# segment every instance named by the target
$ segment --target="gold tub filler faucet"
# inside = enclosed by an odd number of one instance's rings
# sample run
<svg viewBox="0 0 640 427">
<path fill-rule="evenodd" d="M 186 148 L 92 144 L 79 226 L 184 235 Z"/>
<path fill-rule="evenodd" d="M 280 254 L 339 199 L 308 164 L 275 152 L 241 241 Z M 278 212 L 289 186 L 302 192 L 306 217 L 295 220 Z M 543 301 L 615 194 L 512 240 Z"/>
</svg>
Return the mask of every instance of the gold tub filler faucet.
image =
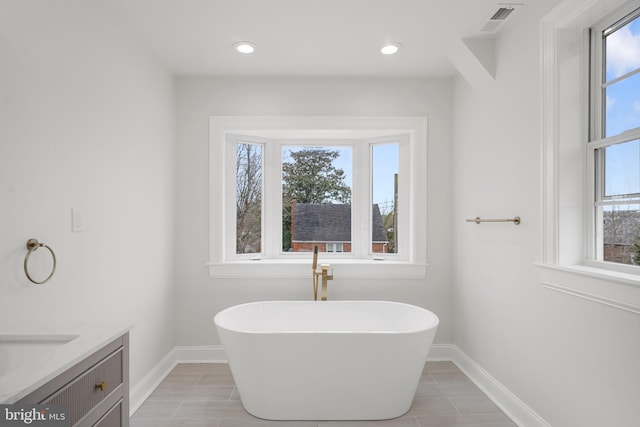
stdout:
<svg viewBox="0 0 640 427">
<path fill-rule="evenodd" d="M 317 267 L 318 265 L 317 261 L 318 257 L 318 248 L 317 244 L 314 249 L 312 268 L 313 287 L 314 293 L 314 300 L 318 301 L 317 300 L 318 294 L 319 280 L 321 276 L 322 280 L 322 287 L 321 300 L 326 302 L 327 298 L 327 284 L 329 280 L 333 280 L 333 271 L 330 266 L 330 264 L 321 264 L 319 271 Z"/>
</svg>

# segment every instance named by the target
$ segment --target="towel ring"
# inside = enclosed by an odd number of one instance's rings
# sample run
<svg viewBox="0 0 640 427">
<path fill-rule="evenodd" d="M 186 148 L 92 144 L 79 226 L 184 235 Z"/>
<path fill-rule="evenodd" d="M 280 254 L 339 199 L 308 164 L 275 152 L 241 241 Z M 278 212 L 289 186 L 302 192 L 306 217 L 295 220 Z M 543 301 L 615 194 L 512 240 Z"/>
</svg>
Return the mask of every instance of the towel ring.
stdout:
<svg viewBox="0 0 640 427">
<path fill-rule="evenodd" d="M 41 243 L 36 239 L 28 239 L 26 246 L 28 251 L 25 257 L 24 264 L 24 270 L 27 277 L 32 283 L 39 284 L 43 284 L 50 280 L 54 273 L 56 269 L 56 257 L 54 251 L 47 244 Z M 32 278 L 29 272 L 28 267 L 28 261 L 30 256 L 32 252 L 36 251 L 36 250 L 41 247 L 48 249 L 51 254 L 53 261 L 53 266 L 51 271 L 47 278 L 41 281 L 37 281 Z"/>
</svg>

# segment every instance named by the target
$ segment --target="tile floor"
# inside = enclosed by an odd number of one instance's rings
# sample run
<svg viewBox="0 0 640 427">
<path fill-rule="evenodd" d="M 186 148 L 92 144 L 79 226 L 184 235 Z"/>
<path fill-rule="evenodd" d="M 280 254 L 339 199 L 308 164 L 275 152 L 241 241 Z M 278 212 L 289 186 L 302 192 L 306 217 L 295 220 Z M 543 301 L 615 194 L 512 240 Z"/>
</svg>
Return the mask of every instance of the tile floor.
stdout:
<svg viewBox="0 0 640 427">
<path fill-rule="evenodd" d="M 243 409 L 232 375 L 227 364 L 180 364 L 172 371 L 131 418 L 131 427 L 259 427 L 263 426 L 280 427 L 442 427 L 460 426 L 511 427 L 517 426 L 451 362 L 427 362 L 409 413 L 395 419 L 382 421 L 267 421 L 253 417 Z"/>
</svg>

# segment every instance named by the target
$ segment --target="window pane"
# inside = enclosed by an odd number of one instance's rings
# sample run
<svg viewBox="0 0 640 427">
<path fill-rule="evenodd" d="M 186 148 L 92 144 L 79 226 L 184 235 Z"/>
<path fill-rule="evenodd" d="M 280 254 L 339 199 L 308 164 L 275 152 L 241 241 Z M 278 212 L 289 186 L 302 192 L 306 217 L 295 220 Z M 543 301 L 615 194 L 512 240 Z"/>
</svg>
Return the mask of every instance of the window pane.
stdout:
<svg viewBox="0 0 640 427">
<path fill-rule="evenodd" d="M 606 107 L 605 121 L 606 137 L 617 135 L 627 130 L 640 127 L 640 72 L 607 87 L 605 91 Z"/>
<path fill-rule="evenodd" d="M 372 253 L 397 253 L 398 209 L 398 170 L 399 144 L 381 144 L 372 146 L 372 214 L 371 235 L 372 245 Z"/>
<path fill-rule="evenodd" d="M 316 244 L 321 252 L 336 251 L 337 246 L 344 252 L 351 252 L 351 217 L 352 149 L 348 147 L 313 147 L 287 146 L 282 149 L 282 187 L 283 203 L 282 226 L 282 251 L 310 252 Z"/>
<path fill-rule="evenodd" d="M 640 70 L 640 17 L 636 17 L 625 25 L 606 35 L 604 42 L 605 56 L 606 82 L 628 75 L 622 80 L 606 86 L 604 100 L 606 113 L 605 118 L 605 136 L 609 137 L 640 126 L 640 74 L 627 75 Z"/>
<path fill-rule="evenodd" d="M 606 206 L 602 208 L 603 228 L 603 257 L 604 261 L 640 265 L 640 205 L 622 205 Z"/>
<path fill-rule="evenodd" d="M 262 145 L 239 143 L 236 147 L 236 253 L 260 253 L 262 236 L 262 165 Z"/>
<path fill-rule="evenodd" d="M 640 140 L 636 140 L 614 145 L 604 148 L 605 152 L 604 177 L 604 197 L 626 196 L 627 195 L 640 194 Z"/>
<path fill-rule="evenodd" d="M 606 35 L 605 39 L 606 59 L 606 80 L 607 82 L 640 68 L 640 17 L 637 17 L 622 27 Z"/>
</svg>

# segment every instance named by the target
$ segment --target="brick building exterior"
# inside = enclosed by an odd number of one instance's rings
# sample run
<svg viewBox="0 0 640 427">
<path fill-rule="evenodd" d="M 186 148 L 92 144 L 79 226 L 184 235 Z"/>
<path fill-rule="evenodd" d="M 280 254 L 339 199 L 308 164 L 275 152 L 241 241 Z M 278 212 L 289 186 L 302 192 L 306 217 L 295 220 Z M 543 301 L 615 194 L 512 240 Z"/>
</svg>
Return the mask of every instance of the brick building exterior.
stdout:
<svg viewBox="0 0 640 427">
<path fill-rule="evenodd" d="M 298 203 L 293 199 L 291 205 L 291 246 L 293 252 L 304 252 L 313 251 L 315 245 L 319 246 L 319 252 L 351 252 L 351 204 L 316 204 Z M 377 253 L 386 253 L 388 241 L 378 205 L 374 203 L 372 211 L 372 252 Z"/>
</svg>

